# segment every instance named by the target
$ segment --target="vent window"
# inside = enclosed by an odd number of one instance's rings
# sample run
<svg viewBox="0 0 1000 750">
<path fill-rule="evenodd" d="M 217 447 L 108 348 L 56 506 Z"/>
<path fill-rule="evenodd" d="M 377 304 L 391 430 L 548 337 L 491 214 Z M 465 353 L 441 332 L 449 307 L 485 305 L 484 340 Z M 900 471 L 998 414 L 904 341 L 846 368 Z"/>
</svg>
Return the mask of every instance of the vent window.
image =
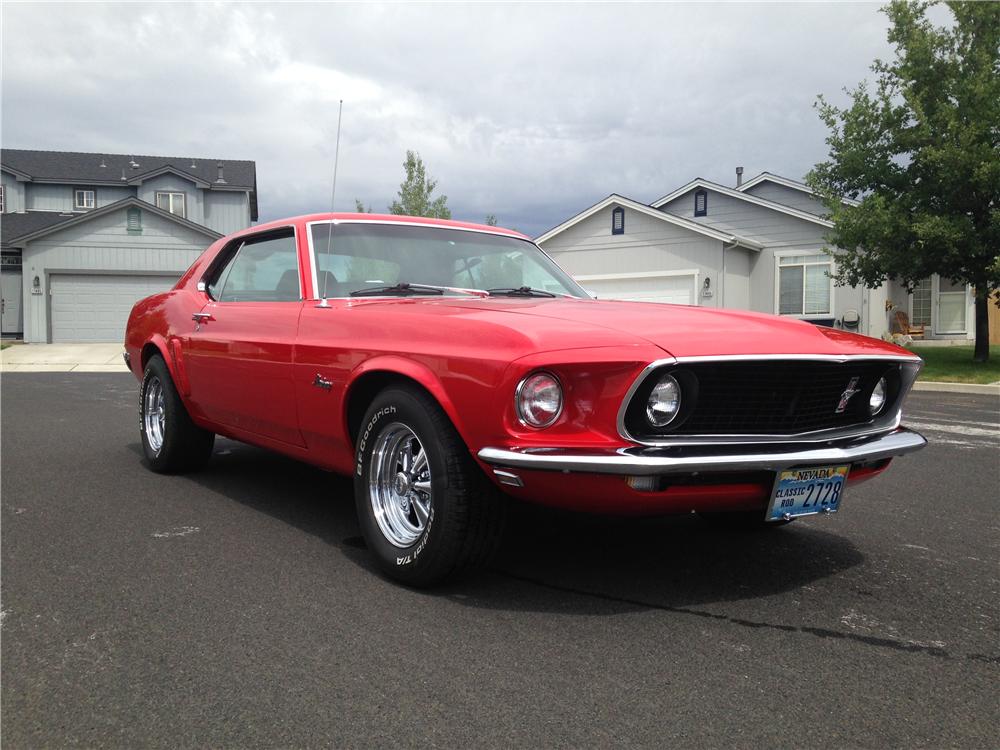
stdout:
<svg viewBox="0 0 1000 750">
<path fill-rule="evenodd" d="M 624 209 L 620 207 L 616 207 L 612 213 L 612 234 L 617 235 L 624 234 Z"/>
<path fill-rule="evenodd" d="M 694 216 L 707 216 L 707 191 L 703 190 L 699 190 L 695 192 L 694 199 Z"/>
</svg>

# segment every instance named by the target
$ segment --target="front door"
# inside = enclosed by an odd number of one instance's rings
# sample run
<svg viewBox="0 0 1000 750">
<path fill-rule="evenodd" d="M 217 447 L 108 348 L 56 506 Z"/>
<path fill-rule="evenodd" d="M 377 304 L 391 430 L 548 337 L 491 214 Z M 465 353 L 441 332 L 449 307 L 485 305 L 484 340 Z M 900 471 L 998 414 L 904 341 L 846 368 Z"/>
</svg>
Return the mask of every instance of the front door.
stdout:
<svg viewBox="0 0 1000 750">
<path fill-rule="evenodd" d="M 4 266 L 0 273 L 0 331 L 4 334 L 14 334 L 23 332 L 23 324 L 21 298 L 22 294 L 22 276 L 20 268 L 15 268 Z"/>
<path fill-rule="evenodd" d="M 191 322 L 191 330 L 182 343 L 190 389 L 190 397 L 200 412 L 211 421 L 271 439 L 298 446 L 304 445 L 299 429 L 292 370 L 298 321 L 302 308 L 299 267 L 294 232 L 290 229 L 264 234 L 245 240 L 207 282 L 207 302 Z"/>
</svg>

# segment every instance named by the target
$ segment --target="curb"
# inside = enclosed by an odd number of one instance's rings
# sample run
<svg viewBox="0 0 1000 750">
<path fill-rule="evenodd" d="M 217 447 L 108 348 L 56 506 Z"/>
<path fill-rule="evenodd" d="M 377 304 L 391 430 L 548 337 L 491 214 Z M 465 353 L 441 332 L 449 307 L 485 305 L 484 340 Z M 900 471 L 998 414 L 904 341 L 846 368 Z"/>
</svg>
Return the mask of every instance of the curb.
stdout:
<svg viewBox="0 0 1000 750">
<path fill-rule="evenodd" d="M 995 383 L 991 384 L 974 384 L 945 382 L 923 381 L 917 381 L 912 388 L 913 391 L 943 392 L 968 394 L 1000 396 L 1000 384 Z"/>
</svg>

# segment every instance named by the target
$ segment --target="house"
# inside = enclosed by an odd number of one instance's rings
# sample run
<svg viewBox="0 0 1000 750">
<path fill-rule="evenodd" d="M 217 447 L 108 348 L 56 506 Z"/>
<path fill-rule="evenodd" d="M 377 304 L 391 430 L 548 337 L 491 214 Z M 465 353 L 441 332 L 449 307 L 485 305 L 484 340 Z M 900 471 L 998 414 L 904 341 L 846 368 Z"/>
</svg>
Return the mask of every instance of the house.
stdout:
<svg viewBox="0 0 1000 750">
<path fill-rule="evenodd" d="M 744 183 L 740 167 L 735 188 L 697 178 L 647 205 L 614 193 L 535 239 L 538 244 L 585 287 L 599 297 L 732 308 L 785 315 L 878 337 L 890 331 L 895 321 L 890 308 L 906 310 L 912 324 L 925 326 L 925 338 L 974 338 L 973 296 L 968 288 L 936 277 L 924 281 L 910 294 L 895 281 L 873 289 L 835 285 L 831 277 L 836 261 L 823 251 L 831 224 L 825 217 L 825 207 L 806 184 L 766 172 Z"/>
<path fill-rule="evenodd" d="M 0 285 L 2 289 L 2 334 L 6 337 L 23 336 L 25 342 L 121 342 L 129 311 L 136 300 L 171 287 L 203 250 L 217 238 L 250 225 L 258 216 L 255 162 L 249 161 L 5 149 L 0 152 Z"/>
</svg>

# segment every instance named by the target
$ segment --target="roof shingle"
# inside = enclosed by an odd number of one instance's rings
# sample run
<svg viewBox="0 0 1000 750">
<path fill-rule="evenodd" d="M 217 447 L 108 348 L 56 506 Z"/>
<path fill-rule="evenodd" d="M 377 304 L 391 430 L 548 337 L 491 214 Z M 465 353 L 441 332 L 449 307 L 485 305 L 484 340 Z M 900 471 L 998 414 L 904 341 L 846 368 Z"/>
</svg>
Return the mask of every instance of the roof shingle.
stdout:
<svg viewBox="0 0 1000 750">
<path fill-rule="evenodd" d="M 254 161 L 98 153 L 3 149 L 0 153 L 0 165 L 39 180 L 97 184 L 122 184 L 122 175 L 129 181 L 145 174 L 167 167 L 214 187 L 218 184 L 218 165 L 222 163 L 225 189 L 245 189 L 250 191 L 252 218 L 257 219 L 256 170 Z"/>
</svg>

